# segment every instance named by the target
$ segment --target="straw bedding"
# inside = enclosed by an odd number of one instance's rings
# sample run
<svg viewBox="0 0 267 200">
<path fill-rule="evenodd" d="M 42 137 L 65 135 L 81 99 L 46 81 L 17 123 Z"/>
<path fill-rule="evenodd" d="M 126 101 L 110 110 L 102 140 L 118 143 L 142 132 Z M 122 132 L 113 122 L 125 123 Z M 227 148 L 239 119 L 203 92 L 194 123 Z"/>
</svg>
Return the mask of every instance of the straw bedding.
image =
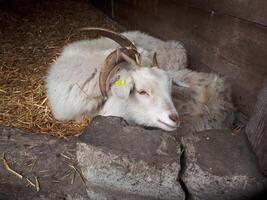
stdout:
<svg viewBox="0 0 267 200">
<path fill-rule="evenodd" d="M 0 124 L 27 130 L 27 131 L 51 134 L 57 136 L 63 136 L 80 133 L 83 129 L 91 120 L 86 118 L 82 123 L 71 122 L 65 123 L 54 120 L 51 114 L 45 92 L 45 77 L 48 69 L 51 63 L 61 51 L 63 46 L 73 41 L 96 37 L 97 35 L 85 33 L 80 33 L 76 30 L 81 27 L 87 27 L 92 26 L 103 27 L 119 31 L 121 28 L 85 1 L 73 1 L 69 0 L 61 1 L 36 1 L 36 0 L 16 6 L 16 10 L 0 10 L 0 108 Z"/>
</svg>

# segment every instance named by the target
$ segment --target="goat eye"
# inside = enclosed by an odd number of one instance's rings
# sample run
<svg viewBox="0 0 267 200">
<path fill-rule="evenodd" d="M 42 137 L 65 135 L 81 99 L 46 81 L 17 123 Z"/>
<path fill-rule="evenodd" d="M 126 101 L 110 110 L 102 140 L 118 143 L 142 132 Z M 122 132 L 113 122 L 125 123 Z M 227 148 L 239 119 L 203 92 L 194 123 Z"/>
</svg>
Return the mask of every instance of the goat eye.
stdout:
<svg viewBox="0 0 267 200">
<path fill-rule="evenodd" d="M 148 94 L 145 90 L 136 91 L 139 93 L 137 94 L 144 95 L 148 95 Z"/>
</svg>

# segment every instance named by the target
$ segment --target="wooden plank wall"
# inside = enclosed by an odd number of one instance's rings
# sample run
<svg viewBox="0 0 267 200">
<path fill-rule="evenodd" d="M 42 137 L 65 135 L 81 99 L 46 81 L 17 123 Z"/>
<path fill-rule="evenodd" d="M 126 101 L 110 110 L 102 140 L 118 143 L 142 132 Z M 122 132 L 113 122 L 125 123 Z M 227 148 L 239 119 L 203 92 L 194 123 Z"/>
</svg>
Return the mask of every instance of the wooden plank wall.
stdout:
<svg viewBox="0 0 267 200">
<path fill-rule="evenodd" d="M 230 16 L 244 20 L 257 23 L 266 26 L 267 24 L 267 1 L 265 0 L 225 0 L 221 1 L 215 0 L 172 0 L 178 3 L 188 3 L 190 6 L 198 8 L 209 12 L 214 11 L 221 14 Z"/>
<path fill-rule="evenodd" d="M 264 82 L 263 87 L 258 96 L 256 105 L 253 113 L 246 127 L 246 133 L 253 149 L 258 159 L 259 163 L 264 175 L 267 176 L 267 77 Z"/>
<path fill-rule="evenodd" d="M 172 39 L 176 39 L 182 41 L 188 50 L 190 68 L 200 71 L 214 71 L 227 77 L 233 84 L 233 94 L 235 103 L 240 110 L 247 115 L 251 115 L 256 99 L 258 92 L 261 88 L 264 79 L 267 75 L 267 0 L 226 0 L 222 1 L 212 0 L 145 0 L 141 1 L 133 0 L 110 0 L 108 4 L 111 10 L 111 12 L 105 12 L 122 25 L 129 29 L 138 29 L 167 40 Z M 98 3 L 98 8 L 105 7 Z"/>
</svg>

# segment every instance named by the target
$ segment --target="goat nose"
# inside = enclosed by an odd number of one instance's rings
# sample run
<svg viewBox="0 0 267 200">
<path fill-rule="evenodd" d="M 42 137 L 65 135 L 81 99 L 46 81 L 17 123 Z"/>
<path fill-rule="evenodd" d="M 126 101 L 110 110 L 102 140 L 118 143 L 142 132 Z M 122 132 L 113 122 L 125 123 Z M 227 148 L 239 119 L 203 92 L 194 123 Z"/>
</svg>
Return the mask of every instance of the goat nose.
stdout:
<svg viewBox="0 0 267 200">
<path fill-rule="evenodd" d="M 179 121 L 179 117 L 175 114 L 170 114 L 169 117 L 173 122 L 178 123 Z"/>
</svg>

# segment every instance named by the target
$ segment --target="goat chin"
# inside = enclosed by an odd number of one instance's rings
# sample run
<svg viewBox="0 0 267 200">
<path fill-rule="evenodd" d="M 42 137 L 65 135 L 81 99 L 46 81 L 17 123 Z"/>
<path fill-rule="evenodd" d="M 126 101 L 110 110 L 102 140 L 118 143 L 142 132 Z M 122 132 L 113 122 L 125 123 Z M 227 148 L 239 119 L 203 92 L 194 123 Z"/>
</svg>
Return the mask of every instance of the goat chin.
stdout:
<svg viewBox="0 0 267 200">
<path fill-rule="evenodd" d="M 127 112 L 128 108 L 125 108 L 128 106 L 124 106 L 122 105 L 127 105 L 125 101 L 119 98 L 115 97 L 110 97 L 105 104 L 102 109 L 99 113 L 99 115 L 104 116 L 109 116 L 120 117 L 127 121 L 128 124 L 136 125 L 135 124 L 147 127 L 152 127 L 159 128 L 166 131 L 175 131 L 180 124 L 175 124 L 169 125 L 153 118 L 156 116 L 151 116 L 151 118 L 148 117 L 143 115 L 143 111 L 141 111 L 135 110 L 135 114 L 131 114 Z"/>
</svg>

